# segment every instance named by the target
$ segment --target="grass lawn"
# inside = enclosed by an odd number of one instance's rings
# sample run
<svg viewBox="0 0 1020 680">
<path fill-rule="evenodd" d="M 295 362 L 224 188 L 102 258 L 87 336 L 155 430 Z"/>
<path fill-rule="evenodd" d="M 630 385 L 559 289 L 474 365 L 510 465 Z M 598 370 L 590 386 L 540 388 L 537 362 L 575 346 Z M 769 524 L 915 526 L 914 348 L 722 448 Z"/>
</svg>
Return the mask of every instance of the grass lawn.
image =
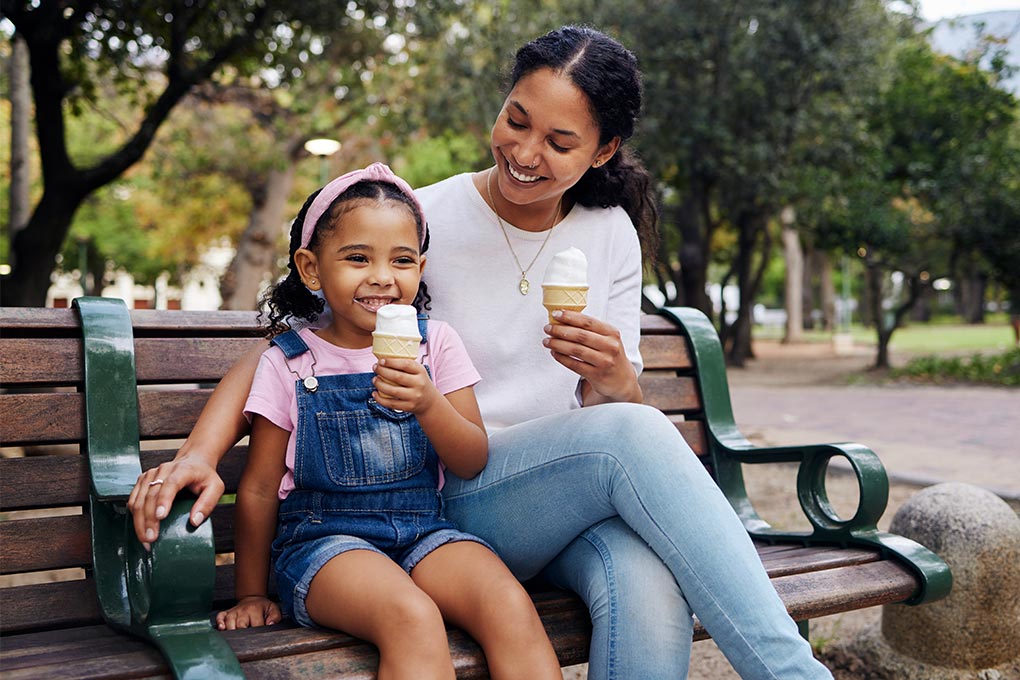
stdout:
<svg viewBox="0 0 1020 680">
<path fill-rule="evenodd" d="M 963 324 L 953 319 L 942 319 L 926 323 L 913 322 L 909 325 L 896 330 L 891 339 L 891 350 L 913 354 L 962 354 L 978 352 L 1001 352 L 1013 347 L 1013 334 L 1005 315 L 989 315 L 987 323 L 980 325 Z M 875 330 L 854 324 L 850 329 L 856 345 L 877 345 Z M 775 326 L 755 326 L 754 337 L 760 339 L 782 339 L 784 328 Z M 806 331 L 804 337 L 806 342 L 831 342 L 831 333 L 818 331 Z"/>
</svg>

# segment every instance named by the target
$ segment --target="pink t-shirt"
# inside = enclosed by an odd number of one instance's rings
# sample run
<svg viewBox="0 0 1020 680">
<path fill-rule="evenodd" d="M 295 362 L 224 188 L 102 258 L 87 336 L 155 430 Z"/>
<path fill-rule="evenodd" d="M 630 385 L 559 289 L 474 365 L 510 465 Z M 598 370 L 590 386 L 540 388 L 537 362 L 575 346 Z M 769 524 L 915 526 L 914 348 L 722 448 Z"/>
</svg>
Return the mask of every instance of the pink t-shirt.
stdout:
<svg viewBox="0 0 1020 680">
<path fill-rule="evenodd" d="M 320 376 L 371 372 L 377 360 L 369 347 L 362 349 L 347 349 L 336 346 L 320 338 L 310 329 L 299 330 L 299 335 L 311 349 L 288 362 L 279 348 L 274 345 L 263 354 L 256 370 L 251 390 L 244 408 L 244 413 L 249 420 L 256 414 L 261 415 L 277 426 L 291 433 L 286 452 L 286 472 L 279 487 L 279 497 L 282 501 L 295 486 L 294 477 L 295 446 L 298 415 L 295 391 L 296 372 L 302 379 L 311 375 L 312 353 L 315 361 L 315 375 Z M 433 380 L 442 395 L 476 384 L 480 379 L 457 333 L 445 322 L 430 320 L 428 324 L 428 341 L 420 346 L 418 360 L 429 367 Z"/>
</svg>

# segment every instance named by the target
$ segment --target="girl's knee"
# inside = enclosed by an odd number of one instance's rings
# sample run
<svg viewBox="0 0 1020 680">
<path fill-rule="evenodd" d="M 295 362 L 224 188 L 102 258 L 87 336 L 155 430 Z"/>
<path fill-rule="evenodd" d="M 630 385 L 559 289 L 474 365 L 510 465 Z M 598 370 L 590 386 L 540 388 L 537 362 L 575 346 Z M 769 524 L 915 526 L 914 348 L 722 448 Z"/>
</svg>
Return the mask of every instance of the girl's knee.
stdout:
<svg viewBox="0 0 1020 680">
<path fill-rule="evenodd" d="M 445 628 L 440 610 L 434 601 L 424 592 L 417 590 L 412 590 L 395 599 L 385 605 L 387 627 L 401 635 L 441 638 L 445 645 Z"/>
</svg>

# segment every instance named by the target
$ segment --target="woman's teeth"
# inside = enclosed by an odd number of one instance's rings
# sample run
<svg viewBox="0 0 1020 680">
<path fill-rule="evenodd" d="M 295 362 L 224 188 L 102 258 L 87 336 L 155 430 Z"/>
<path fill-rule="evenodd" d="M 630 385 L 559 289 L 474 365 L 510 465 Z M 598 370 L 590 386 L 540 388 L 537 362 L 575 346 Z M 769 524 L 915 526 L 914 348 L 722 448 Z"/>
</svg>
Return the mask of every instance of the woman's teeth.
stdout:
<svg viewBox="0 0 1020 680">
<path fill-rule="evenodd" d="M 519 173 L 508 163 L 507 165 L 509 173 L 517 180 L 523 182 L 528 183 L 537 181 L 541 177 L 537 176 L 524 175 Z"/>
</svg>

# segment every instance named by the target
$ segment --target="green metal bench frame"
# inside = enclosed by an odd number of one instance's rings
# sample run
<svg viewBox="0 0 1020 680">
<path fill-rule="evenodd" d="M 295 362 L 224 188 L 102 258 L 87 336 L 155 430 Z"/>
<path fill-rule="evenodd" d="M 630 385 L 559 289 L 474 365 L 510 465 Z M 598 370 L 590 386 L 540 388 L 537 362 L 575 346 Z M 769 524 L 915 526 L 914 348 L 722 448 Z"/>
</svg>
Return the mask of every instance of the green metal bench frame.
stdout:
<svg viewBox="0 0 1020 680">
<path fill-rule="evenodd" d="M 842 443 L 798 446 L 756 447 L 743 436 L 735 424 L 726 376 L 724 354 L 715 328 L 704 314 L 694 308 L 665 308 L 662 314 L 679 324 L 690 345 L 697 368 L 696 378 L 702 398 L 709 448 L 716 481 L 753 537 L 770 543 L 795 541 L 805 545 L 859 546 L 879 549 L 885 557 L 894 556 L 918 576 L 919 589 L 905 604 L 916 605 L 945 597 L 952 589 L 952 577 L 948 565 L 932 551 L 907 538 L 878 530 L 876 524 L 887 507 L 889 487 L 888 476 L 879 458 L 871 449 L 856 443 Z M 786 532 L 776 530 L 757 514 L 745 488 L 742 464 L 798 462 L 797 493 L 802 511 L 814 528 L 809 532 Z M 859 488 L 859 503 L 854 517 L 842 519 L 828 501 L 825 479 L 829 462 L 836 457 L 845 458 L 856 476 Z"/>
<path fill-rule="evenodd" d="M 211 523 L 207 522 L 196 528 L 189 524 L 189 512 L 194 499 L 183 495 L 174 502 L 150 553 L 137 540 L 126 501 L 140 473 L 138 406 L 132 325 L 129 313 L 123 301 L 104 298 L 79 298 L 73 302 L 80 315 L 83 335 L 87 457 L 91 476 L 90 500 L 93 560 L 97 593 L 105 620 L 116 628 L 154 643 L 162 652 L 177 679 L 196 680 L 208 678 L 245 678 L 235 654 L 210 622 L 215 575 L 215 553 Z"/>
</svg>

